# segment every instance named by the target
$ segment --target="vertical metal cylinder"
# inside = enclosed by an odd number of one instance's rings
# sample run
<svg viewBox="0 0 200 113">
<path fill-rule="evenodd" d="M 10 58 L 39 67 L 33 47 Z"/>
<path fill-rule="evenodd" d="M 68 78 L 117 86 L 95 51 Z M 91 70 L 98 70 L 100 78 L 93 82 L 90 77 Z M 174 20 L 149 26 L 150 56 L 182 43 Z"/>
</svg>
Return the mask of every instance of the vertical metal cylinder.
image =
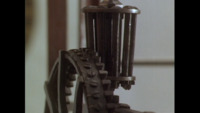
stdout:
<svg viewBox="0 0 200 113">
<path fill-rule="evenodd" d="M 86 13 L 86 25 L 87 43 L 87 47 L 93 49 L 98 52 L 101 57 L 103 63 L 105 63 L 105 68 L 108 72 L 108 76 L 117 77 L 121 75 L 122 76 L 132 76 L 133 66 L 133 61 L 135 41 L 135 24 L 136 16 L 139 12 L 139 11 L 136 7 L 124 6 L 126 7 L 116 6 L 109 7 L 104 5 L 100 6 L 96 6 L 88 7 L 84 8 L 84 12 Z M 124 30 L 123 39 L 122 38 L 121 33 L 122 35 L 122 21 L 124 18 Z M 123 52 L 121 52 L 121 41 L 123 40 Z M 122 66 L 121 63 L 121 53 L 122 55 Z M 122 73 L 121 71 L 122 68 Z"/>
<path fill-rule="evenodd" d="M 86 27 L 86 38 L 87 48 L 89 48 L 95 50 L 95 39 L 94 41 L 95 37 L 95 26 L 94 28 L 96 19 L 95 17 L 95 13 L 93 13 L 87 12 L 89 13 L 85 13 Z"/>
<path fill-rule="evenodd" d="M 128 74 L 130 76 L 132 76 L 133 72 L 133 68 L 134 58 L 135 44 L 135 36 L 136 28 L 135 30 L 136 26 L 136 15 L 134 14 L 130 14 L 132 15 L 131 22 L 131 27 L 130 42 L 130 47 L 129 60 L 130 58 L 129 63 L 129 67 L 128 71 L 129 69 Z"/>
<path fill-rule="evenodd" d="M 96 14 L 97 21 L 96 22 L 96 48 L 98 49 L 96 49 L 101 57 L 101 58 L 104 63 L 105 59 L 105 56 L 106 52 L 104 51 L 106 51 L 104 47 L 106 47 L 101 44 L 105 43 L 105 38 L 104 36 L 105 32 L 104 34 L 104 29 L 106 26 L 104 23 L 105 18 L 104 17 L 104 13 L 100 13 L 102 12 Z"/>
<path fill-rule="evenodd" d="M 111 75 L 112 71 L 112 55 L 111 57 L 112 48 L 111 50 L 112 46 L 111 44 L 112 42 L 111 38 L 112 34 L 111 32 L 112 32 L 111 28 L 112 30 L 112 22 L 111 24 L 112 19 L 112 15 L 109 13 L 104 13 L 104 20 L 105 18 L 104 22 L 106 23 L 102 23 L 106 26 L 102 29 L 104 29 L 104 35 L 103 33 L 105 40 L 104 44 L 103 42 L 101 47 L 105 50 L 104 53 L 105 51 L 105 56 L 102 56 L 103 60 L 104 58 L 105 68 L 105 69 L 109 72 L 107 73 Z"/>
<path fill-rule="evenodd" d="M 112 71 L 111 75 L 114 76 L 118 77 L 120 74 L 120 67 L 121 51 L 121 14 L 119 13 L 113 13 L 112 16 L 112 30 L 111 34 L 112 32 L 111 40 L 112 44 L 111 42 L 112 47 L 111 54 L 112 67 Z"/>
<path fill-rule="evenodd" d="M 135 30 L 136 24 L 136 14 L 134 13 L 125 13 L 125 18 L 124 22 L 125 20 L 124 27 L 124 36 L 123 51 L 122 68 L 122 76 L 132 76 L 133 72 L 134 53 L 135 43 L 135 32 L 136 28 Z M 133 9 L 136 8 L 131 6 L 127 6 L 123 8 L 129 9 Z"/>
<path fill-rule="evenodd" d="M 131 33 L 130 28 L 131 30 L 130 25 L 131 23 L 130 22 L 131 14 L 125 14 L 125 18 L 124 29 L 124 39 L 123 48 L 123 52 L 122 67 L 122 76 L 128 76 L 129 63 L 130 57 L 129 59 L 130 54 L 129 56 L 130 52 L 130 31 Z"/>
</svg>

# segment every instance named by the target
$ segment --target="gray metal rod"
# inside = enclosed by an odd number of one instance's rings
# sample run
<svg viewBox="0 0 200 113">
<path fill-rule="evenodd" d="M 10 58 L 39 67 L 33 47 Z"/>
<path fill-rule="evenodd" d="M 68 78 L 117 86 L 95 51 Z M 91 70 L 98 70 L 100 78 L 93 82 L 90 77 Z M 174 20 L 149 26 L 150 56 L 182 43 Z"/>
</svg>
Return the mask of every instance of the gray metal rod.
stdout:
<svg viewBox="0 0 200 113">
<path fill-rule="evenodd" d="M 124 39 L 123 48 L 123 52 L 122 67 L 122 76 L 128 76 L 129 62 L 129 58 L 130 54 L 129 56 L 130 52 L 130 42 L 129 44 L 130 40 L 130 21 L 131 15 L 129 14 L 125 14 L 125 22 L 124 26 L 125 24 L 124 29 Z"/>
<path fill-rule="evenodd" d="M 121 27 L 120 29 L 121 24 L 120 26 L 121 22 L 120 13 L 113 13 L 115 14 L 111 14 L 113 15 L 112 26 L 112 38 L 111 36 L 112 44 L 112 52 L 111 50 L 112 56 L 112 74 L 110 75 L 118 77 L 120 74 L 120 64 L 121 48 L 121 38 L 120 33 Z"/>
<path fill-rule="evenodd" d="M 130 42 L 130 49 L 129 60 L 130 58 L 129 63 L 129 71 L 128 72 L 129 76 L 132 76 L 133 72 L 133 66 L 134 58 L 135 44 L 135 36 L 136 28 L 135 30 L 136 26 L 136 15 L 134 14 L 132 14 L 131 23 L 131 28 L 130 39 L 131 37 Z"/>
</svg>

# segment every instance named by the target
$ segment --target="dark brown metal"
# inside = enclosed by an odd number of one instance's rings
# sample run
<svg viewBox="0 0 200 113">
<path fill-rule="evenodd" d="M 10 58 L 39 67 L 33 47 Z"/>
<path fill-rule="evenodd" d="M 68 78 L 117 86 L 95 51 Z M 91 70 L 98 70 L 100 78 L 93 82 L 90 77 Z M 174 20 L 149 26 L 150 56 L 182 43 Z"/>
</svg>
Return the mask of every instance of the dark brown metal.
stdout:
<svg viewBox="0 0 200 113">
<path fill-rule="evenodd" d="M 110 22 L 109 24 L 105 24 L 106 19 L 104 17 L 105 14 L 101 13 L 96 13 L 97 17 L 96 18 L 96 29 L 95 27 L 96 31 L 96 45 L 97 49 L 96 50 L 99 54 L 101 56 L 101 60 L 104 62 L 105 62 L 105 58 L 107 51 L 108 47 L 107 49 L 107 45 L 106 42 L 108 42 L 106 39 L 108 38 L 104 35 L 106 34 L 105 27 L 109 27 Z"/>
<path fill-rule="evenodd" d="M 58 67 L 58 59 L 54 64 L 53 69 L 52 67 L 51 73 L 48 80 L 45 83 L 45 88 L 44 86 L 45 90 L 46 96 L 45 113 L 51 113 L 58 112 L 58 105 L 56 97 L 57 99 L 57 88 L 55 84 L 57 84 Z"/>
<path fill-rule="evenodd" d="M 131 26 L 130 27 L 131 21 L 130 23 L 131 15 L 129 14 L 125 14 L 125 18 L 124 29 L 124 39 L 123 48 L 123 52 L 122 67 L 122 76 L 129 76 L 128 70 L 129 68 L 129 63 L 130 57 L 129 59 L 130 53 L 130 40 Z"/>
<path fill-rule="evenodd" d="M 94 5 L 98 6 L 100 0 L 87 0 L 87 5 Z"/>
<path fill-rule="evenodd" d="M 70 108 L 69 107 L 71 103 L 68 96 L 73 95 L 70 88 L 74 86 L 72 82 L 76 80 L 76 75 L 78 75 L 78 80 L 77 80 L 75 97 L 73 113 L 83 113 L 83 98 L 87 101 L 88 113 L 143 113 L 131 109 L 129 105 L 125 104 L 119 103 L 119 96 L 114 95 L 114 90 L 120 85 L 125 89 L 130 89 L 135 82 L 135 77 L 132 75 L 133 71 L 134 49 L 135 45 L 135 37 L 136 15 L 140 12 L 136 7 L 128 6 L 124 6 L 117 0 L 105 0 L 98 6 L 88 6 L 84 8 L 85 15 L 86 31 L 86 36 L 87 48 L 76 49 L 67 51 L 59 51 L 59 57 L 52 69 L 51 74 L 48 79 L 45 83 L 45 89 L 47 100 L 48 105 L 50 113 L 69 113 Z M 124 34 L 122 34 L 122 24 L 124 24 Z M 120 63 L 122 58 L 122 64 Z M 84 93 L 85 97 L 83 97 Z"/>
<path fill-rule="evenodd" d="M 137 15 L 133 14 L 130 16 L 132 17 L 131 20 L 131 26 L 130 41 L 130 49 L 129 60 L 130 58 L 129 64 L 129 68 L 128 75 L 131 76 L 132 76 L 133 72 L 133 66 L 134 58 L 135 44 L 135 36 L 136 28 L 135 30 L 136 24 L 136 16 Z"/>
<path fill-rule="evenodd" d="M 102 23 L 104 24 L 104 28 L 102 28 L 104 32 L 99 32 L 99 34 L 105 33 L 103 35 L 104 41 L 101 45 L 101 48 L 105 50 L 103 51 L 105 55 L 104 56 L 100 55 L 102 58 L 102 60 L 105 64 L 105 68 L 108 72 L 110 76 L 111 74 L 109 73 L 112 73 L 112 66 L 111 68 L 112 64 L 112 59 L 111 61 L 112 57 L 111 55 L 112 49 L 112 44 L 111 46 L 112 41 L 111 43 L 112 39 L 111 41 L 112 32 L 111 34 L 112 30 L 112 25 L 111 23 L 112 19 L 112 15 L 111 15 L 108 13 L 103 13 L 104 15 L 105 16 L 101 18 L 104 18 L 104 22 L 98 24 L 101 25 Z"/>
<path fill-rule="evenodd" d="M 88 110 L 89 113 L 114 113 L 112 112 L 121 113 L 148 113 L 146 112 L 140 112 L 129 109 L 131 108 L 127 104 L 123 104 L 119 103 L 119 96 L 114 95 L 113 91 L 111 87 L 111 80 L 118 81 L 133 81 L 136 79 L 133 77 L 112 77 L 112 78 L 108 76 L 108 72 L 101 68 L 96 67 L 101 65 L 98 65 L 103 63 L 99 60 L 93 50 L 83 49 L 78 50 L 64 51 L 60 51 L 59 58 L 55 64 L 50 77 L 46 82 L 45 86 L 48 105 L 51 113 L 69 113 L 68 105 L 71 103 L 68 99 L 68 96 L 71 95 L 70 87 L 65 85 L 68 82 L 74 80 L 72 76 L 76 73 L 80 76 L 78 76 L 75 98 L 74 109 L 73 113 L 82 113 L 82 98 L 86 98 L 87 102 Z M 88 57 L 89 60 L 82 59 Z M 84 92 L 86 97 L 82 96 Z"/>
<path fill-rule="evenodd" d="M 84 86 L 83 88 L 84 82 L 83 77 L 81 76 L 79 76 L 78 81 L 76 82 L 78 82 L 76 86 L 76 90 L 75 95 L 76 98 L 74 98 L 75 100 L 74 99 L 75 103 L 74 106 L 73 113 L 82 113 L 82 109 L 83 109 L 82 105 L 83 101 L 83 90 Z"/>
<path fill-rule="evenodd" d="M 87 40 L 86 38 L 87 42 L 87 48 L 94 50 L 95 50 L 95 29 L 94 28 L 95 24 L 94 20 L 95 22 L 95 14 L 93 13 L 86 13 L 85 17 L 86 15 L 86 20 L 85 18 L 86 22 L 86 34 Z"/>
<path fill-rule="evenodd" d="M 83 29 L 87 24 L 86 25 L 84 16 L 87 16 L 82 13 L 82 8 L 86 6 L 92 6 L 90 5 L 94 6 L 98 6 L 99 5 L 99 1 L 101 0 L 80 0 L 79 3 L 79 9 L 80 7 L 79 11 L 80 15 L 79 16 L 80 19 L 79 24 L 79 32 L 80 36 L 79 39 L 80 37 L 79 41 L 80 39 L 79 43 L 79 47 L 80 47 L 84 46 L 82 45 L 84 41 L 85 39 L 86 41 L 85 37 L 85 33 L 84 35 L 85 32 L 85 29 Z"/>
<path fill-rule="evenodd" d="M 115 77 L 118 77 L 120 74 L 120 63 L 121 57 L 120 59 L 121 55 L 121 36 L 120 34 L 121 30 L 120 25 L 121 27 L 120 23 L 121 25 L 121 17 L 120 13 L 115 13 L 113 14 L 112 23 L 112 37 L 111 35 L 112 49 L 111 53 L 112 61 L 112 68 L 111 73 L 112 71 L 111 75 L 115 75 Z"/>
<path fill-rule="evenodd" d="M 103 6 L 109 7 L 118 6 L 122 6 L 122 4 L 123 3 L 119 2 L 119 0 L 105 0 L 101 2 L 100 5 Z"/>
<path fill-rule="evenodd" d="M 130 6 L 119 6 L 122 4 L 116 4 L 119 2 L 115 1 L 103 1 L 100 6 L 89 6 L 84 8 L 83 10 L 87 16 L 86 18 L 88 21 L 88 18 L 93 18 L 87 14 L 91 14 L 96 15 L 95 24 L 89 24 L 87 21 L 87 26 L 86 28 L 88 39 L 87 38 L 88 46 L 86 47 L 90 48 L 94 45 L 95 46 L 93 50 L 98 52 L 101 57 L 102 60 L 105 64 L 105 69 L 108 70 L 109 76 L 119 77 L 120 76 L 132 76 L 133 67 L 132 63 L 134 58 L 135 36 L 135 25 L 136 15 L 140 12 L 136 7 Z M 122 82 L 122 86 L 126 89 L 130 89 L 131 84 Z M 124 31 L 123 38 L 121 37 L 122 29 L 122 20 L 124 20 Z M 123 39 L 123 52 L 121 52 L 121 42 Z M 95 41 L 92 44 L 90 35 L 93 36 L 93 37 Z M 123 54 L 122 57 L 122 65 L 120 64 L 121 60 L 121 54 Z M 107 6 L 110 4 L 115 4 L 111 7 Z M 93 33 L 92 30 L 89 29 L 93 29 Z M 129 84 L 129 86 L 125 85 Z M 118 87 L 118 85 L 115 86 Z"/>
<path fill-rule="evenodd" d="M 63 75 L 66 75 L 66 69 L 64 69 L 67 67 L 67 61 L 65 59 L 65 51 L 60 51 L 59 54 L 59 58 L 60 56 L 59 60 L 58 75 L 57 79 L 58 77 L 58 83 L 57 87 L 58 89 L 57 94 L 58 92 L 58 98 L 57 96 L 58 100 L 58 113 L 66 113 L 68 112 L 68 108 L 66 106 L 68 103 L 68 101 L 65 101 L 67 100 L 65 99 L 69 97 L 66 97 L 66 93 L 67 92 L 63 93 L 65 90 L 65 88 L 66 76 Z M 66 67 L 64 68 L 62 67 Z"/>
</svg>

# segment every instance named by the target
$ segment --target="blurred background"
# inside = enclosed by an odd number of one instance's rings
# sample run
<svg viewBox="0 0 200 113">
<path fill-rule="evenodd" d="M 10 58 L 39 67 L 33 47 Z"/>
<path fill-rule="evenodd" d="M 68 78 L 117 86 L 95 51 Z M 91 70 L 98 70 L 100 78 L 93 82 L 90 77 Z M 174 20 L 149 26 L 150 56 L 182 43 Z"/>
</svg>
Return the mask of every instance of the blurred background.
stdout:
<svg viewBox="0 0 200 113">
<path fill-rule="evenodd" d="M 141 14 L 137 16 L 136 37 L 134 74 L 136 77 L 136 83 L 130 91 L 125 91 L 121 87 L 114 92 L 120 96 L 120 102 L 129 104 L 131 108 L 143 111 L 153 111 L 157 113 L 174 113 L 174 0 L 119 0 L 125 5 L 132 5 L 137 7 L 141 10 Z M 26 4 L 26 34 L 25 41 L 26 39 L 25 50 L 25 113 L 44 113 L 45 103 L 44 81 L 47 79 L 50 67 L 49 67 L 57 56 L 57 51 L 59 48 L 67 50 L 74 49 L 85 46 L 84 38 L 85 38 L 82 16 L 80 13 L 80 7 L 87 5 L 89 0 L 47 0 L 25 0 Z M 53 57 L 49 57 L 53 54 Z M 65 22 L 62 21 L 64 18 Z M 58 6 L 60 6 L 58 10 Z"/>
</svg>

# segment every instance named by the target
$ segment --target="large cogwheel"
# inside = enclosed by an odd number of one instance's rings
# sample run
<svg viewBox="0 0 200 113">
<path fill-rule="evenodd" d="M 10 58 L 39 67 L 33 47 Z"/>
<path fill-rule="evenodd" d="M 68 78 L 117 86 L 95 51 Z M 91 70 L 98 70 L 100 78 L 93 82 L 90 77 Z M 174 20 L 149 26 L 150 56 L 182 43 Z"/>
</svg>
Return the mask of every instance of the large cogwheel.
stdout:
<svg viewBox="0 0 200 113">
<path fill-rule="evenodd" d="M 73 108 L 73 113 L 83 113 L 82 108 L 83 110 L 83 98 L 85 98 L 87 107 L 88 109 L 88 113 L 146 113 L 144 112 L 140 112 L 133 110 L 131 110 L 129 105 L 125 104 L 119 103 L 119 96 L 113 94 L 114 90 L 110 89 L 111 84 L 111 80 L 107 79 L 108 73 L 104 68 L 106 66 L 101 61 L 101 57 L 95 52 L 85 48 L 80 49 L 76 49 L 68 51 L 60 51 L 58 60 L 55 63 L 52 70 L 48 80 L 45 83 L 45 87 L 47 103 L 45 112 L 56 113 L 69 113 L 69 108 L 68 106 L 70 103 L 68 96 L 73 95 L 75 96 Z M 73 81 L 76 81 L 76 89 L 75 94 L 72 93 L 70 88 L 74 86 Z"/>
</svg>

